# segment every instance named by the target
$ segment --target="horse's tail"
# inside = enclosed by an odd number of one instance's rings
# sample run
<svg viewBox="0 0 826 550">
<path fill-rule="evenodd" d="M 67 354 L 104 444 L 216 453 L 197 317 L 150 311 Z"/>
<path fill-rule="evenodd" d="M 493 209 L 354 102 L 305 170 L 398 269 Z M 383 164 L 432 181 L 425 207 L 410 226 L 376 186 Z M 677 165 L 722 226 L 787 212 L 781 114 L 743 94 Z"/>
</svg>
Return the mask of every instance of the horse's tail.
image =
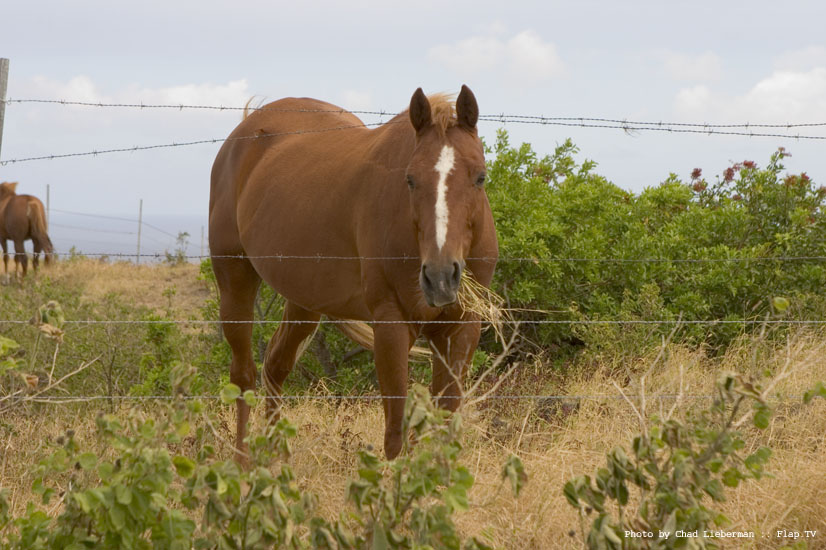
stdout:
<svg viewBox="0 0 826 550">
<path fill-rule="evenodd" d="M 374 348 L 374 331 L 366 322 L 348 322 L 336 324 L 337 328 L 348 337 L 355 342 L 365 348 L 371 350 Z M 430 359 L 432 353 L 430 349 L 419 346 L 413 346 L 410 351 L 409 357 L 414 360 L 423 361 Z"/>
<path fill-rule="evenodd" d="M 54 247 L 48 235 L 45 211 L 43 204 L 39 199 L 33 197 L 28 200 L 27 212 L 31 225 L 31 229 L 32 239 L 39 245 L 43 252 L 46 264 L 52 263 L 54 252 Z"/>
<path fill-rule="evenodd" d="M 253 106 L 253 102 L 255 101 L 257 96 L 254 95 L 247 101 L 244 107 L 242 114 L 242 121 L 249 117 L 252 113 L 260 109 L 263 103 L 264 99 L 258 101 L 257 105 Z"/>
</svg>

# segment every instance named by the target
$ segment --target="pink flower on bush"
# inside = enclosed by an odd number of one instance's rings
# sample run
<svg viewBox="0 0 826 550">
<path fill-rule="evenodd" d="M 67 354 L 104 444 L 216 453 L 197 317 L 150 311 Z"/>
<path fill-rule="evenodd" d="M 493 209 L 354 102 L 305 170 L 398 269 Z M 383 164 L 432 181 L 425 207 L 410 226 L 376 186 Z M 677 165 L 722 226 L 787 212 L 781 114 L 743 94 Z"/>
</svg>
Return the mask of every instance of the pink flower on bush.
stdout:
<svg viewBox="0 0 826 550">
<path fill-rule="evenodd" d="M 694 168 L 691 173 L 691 180 L 695 180 L 699 179 L 702 175 L 702 169 L 700 168 Z"/>
<path fill-rule="evenodd" d="M 731 167 L 730 167 L 725 170 L 723 174 L 723 178 L 725 182 L 730 182 L 733 180 L 735 173 L 735 168 Z"/>
</svg>

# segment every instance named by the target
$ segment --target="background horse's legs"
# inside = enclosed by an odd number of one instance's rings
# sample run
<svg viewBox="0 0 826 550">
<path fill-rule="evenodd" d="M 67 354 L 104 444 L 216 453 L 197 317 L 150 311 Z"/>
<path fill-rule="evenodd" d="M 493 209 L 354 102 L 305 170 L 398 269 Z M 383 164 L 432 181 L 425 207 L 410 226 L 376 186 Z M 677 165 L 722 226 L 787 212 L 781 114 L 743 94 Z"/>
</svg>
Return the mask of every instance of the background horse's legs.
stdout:
<svg viewBox="0 0 826 550">
<path fill-rule="evenodd" d="M 267 394 L 271 396 L 281 394 L 282 386 L 284 381 L 317 329 L 321 315 L 303 308 L 291 302 L 287 301 L 281 323 L 269 342 L 265 356 L 262 377 Z M 279 418 L 281 403 L 281 399 L 267 398 L 267 415 L 271 422 Z"/>
<path fill-rule="evenodd" d="M 433 371 L 431 393 L 440 407 L 453 411 L 459 407 L 463 393 L 463 380 L 479 340 L 481 329 L 480 322 L 453 325 L 441 324 L 431 331 L 426 331 L 426 335 L 429 339 L 433 353 L 432 365 Z"/>
<path fill-rule="evenodd" d="M 39 255 L 43 248 L 40 243 L 38 239 L 33 239 L 33 254 L 32 265 L 35 272 L 38 270 L 39 264 Z M 44 257 L 45 260 L 45 254 Z"/>
<path fill-rule="evenodd" d="M 17 266 L 22 264 L 22 273 L 25 278 L 27 271 L 28 263 L 28 259 L 25 252 L 24 240 L 20 239 L 14 239 L 15 251 L 15 272 L 17 272 Z"/>
<path fill-rule="evenodd" d="M 0 239 L 0 246 L 2 246 L 3 257 L 4 269 L 4 274 L 8 274 L 8 263 L 9 257 L 7 247 L 7 241 L 4 239 Z"/>
<path fill-rule="evenodd" d="M 253 325 L 249 323 L 238 323 L 238 321 L 253 321 L 254 302 L 261 279 L 248 260 L 232 258 L 213 258 L 213 266 L 220 293 L 220 316 L 224 335 L 231 348 L 232 354 L 232 361 L 230 369 L 230 380 L 244 391 L 255 389 L 256 369 L 252 356 L 251 341 Z M 244 441 L 250 408 L 240 396 L 237 402 L 236 460 L 246 465 L 248 447 Z"/>
<path fill-rule="evenodd" d="M 385 453 L 388 459 L 396 458 L 402 447 L 402 426 L 408 383 L 408 353 L 415 339 L 415 334 L 407 324 L 398 324 L 377 324 L 374 328 L 374 355 L 378 380 L 383 399 L 383 403 L 385 415 L 385 432 L 384 445 Z"/>
</svg>

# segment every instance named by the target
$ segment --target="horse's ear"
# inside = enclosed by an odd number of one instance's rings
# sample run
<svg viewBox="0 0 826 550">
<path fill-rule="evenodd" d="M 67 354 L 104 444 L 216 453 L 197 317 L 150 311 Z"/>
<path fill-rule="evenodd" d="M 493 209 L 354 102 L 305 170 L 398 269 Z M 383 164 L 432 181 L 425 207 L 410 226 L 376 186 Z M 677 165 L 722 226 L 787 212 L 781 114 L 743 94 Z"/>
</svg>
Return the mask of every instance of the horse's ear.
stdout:
<svg viewBox="0 0 826 550">
<path fill-rule="evenodd" d="M 472 91 L 465 85 L 463 85 L 456 101 L 457 118 L 460 126 L 466 129 L 471 130 L 475 128 L 479 117 L 479 111 L 476 99 Z"/>
<path fill-rule="evenodd" d="M 420 87 L 414 93 L 410 101 L 409 114 L 411 123 L 416 132 L 418 133 L 431 124 L 432 118 L 430 103 Z"/>
</svg>

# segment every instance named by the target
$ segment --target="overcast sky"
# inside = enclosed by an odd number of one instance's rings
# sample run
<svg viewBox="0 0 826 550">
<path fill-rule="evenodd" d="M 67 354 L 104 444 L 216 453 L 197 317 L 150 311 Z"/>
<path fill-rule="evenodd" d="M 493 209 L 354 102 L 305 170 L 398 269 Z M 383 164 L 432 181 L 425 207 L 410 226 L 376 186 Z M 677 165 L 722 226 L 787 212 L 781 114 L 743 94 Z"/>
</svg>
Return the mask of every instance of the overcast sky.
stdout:
<svg viewBox="0 0 826 550">
<path fill-rule="evenodd" d="M 5 2 L 0 21 L 0 57 L 10 58 L 8 99 L 53 99 L 82 101 L 243 106 L 250 97 L 311 96 L 351 109 L 397 111 L 406 107 L 416 86 L 428 92 L 457 91 L 464 82 L 475 91 L 482 113 L 697 123 L 826 123 L 826 7 L 821 0 L 779 2 L 755 1 L 670 1 L 572 2 L 386 1 L 150 1 L 136 2 L 102 1 L 44 2 L 32 0 Z M 211 144 L 0 165 L 0 180 L 20 181 L 19 191 L 44 196 L 46 183 L 51 185 L 51 208 L 135 217 L 141 197 L 145 214 L 206 220 L 210 168 L 219 145 Z M 701 167 L 707 177 L 721 173 L 730 163 L 749 159 L 765 166 L 771 152 L 784 145 L 794 156 L 787 161 L 788 172 L 806 171 L 817 182 L 826 183 L 826 141 L 755 137 L 715 136 L 508 124 L 513 143 L 528 141 L 543 155 L 570 136 L 581 149 L 580 157 L 597 161 L 597 171 L 619 186 L 636 191 L 658 184 L 673 171 L 686 180 L 694 167 Z M 238 112 L 145 110 L 12 103 L 7 106 L 1 160 L 226 137 L 240 119 Z M 481 122 L 479 131 L 491 142 L 499 123 Z M 826 136 L 826 127 L 794 129 L 791 133 Z M 165 230 L 176 234 L 175 222 L 167 220 Z"/>
</svg>

